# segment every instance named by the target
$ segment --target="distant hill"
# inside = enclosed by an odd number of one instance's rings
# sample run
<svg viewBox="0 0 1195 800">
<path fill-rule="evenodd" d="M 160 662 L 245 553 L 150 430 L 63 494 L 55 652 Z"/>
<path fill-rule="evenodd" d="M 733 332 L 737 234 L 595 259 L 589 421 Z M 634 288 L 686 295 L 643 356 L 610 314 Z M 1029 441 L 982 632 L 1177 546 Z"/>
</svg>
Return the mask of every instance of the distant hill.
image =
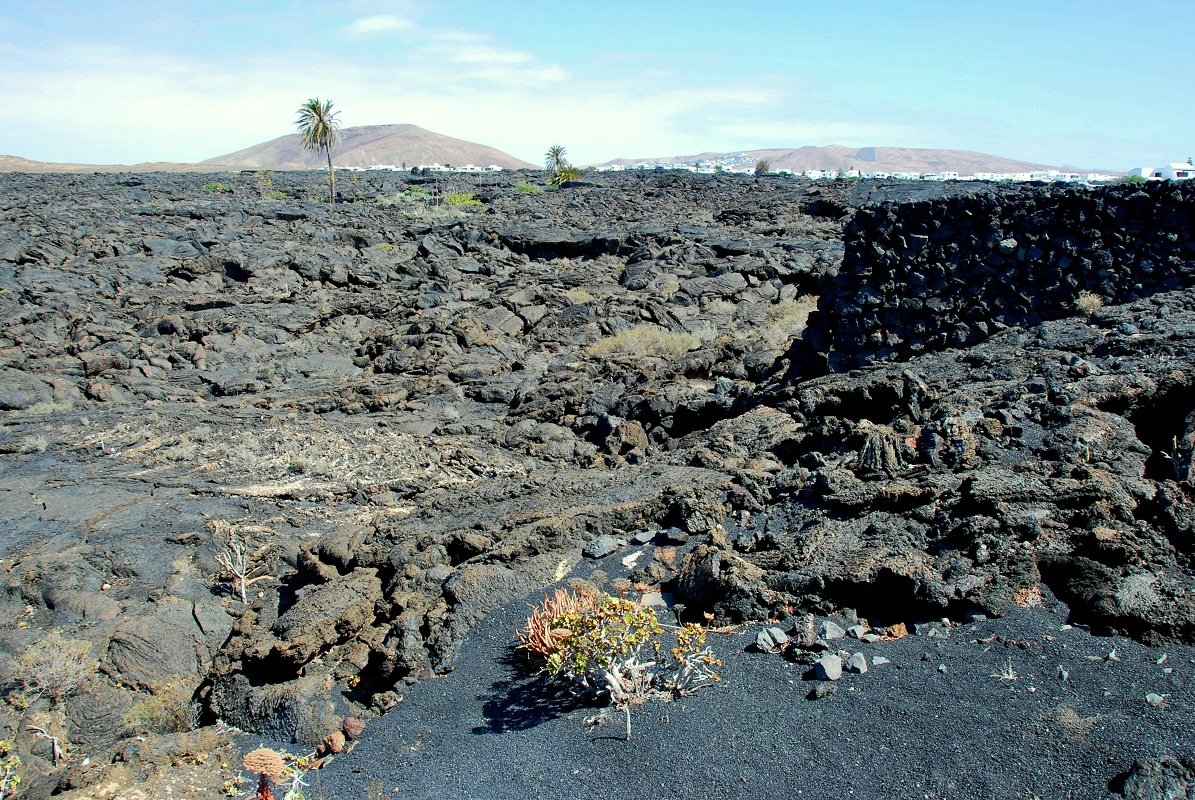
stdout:
<svg viewBox="0 0 1195 800">
<path fill-rule="evenodd" d="M 377 165 L 412 166 L 436 163 L 460 167 L 470 164 L 480 167 L 495 165 L 508 169 L 532 168 L 536 166 L 491 147 L 446 136 L 409 124 L 394 124 L 344 128 L 342 141 L 332 152 L 333 164 L 339 167 L 364 168 Z M 235 152 L 209 159 L 201 163 L 244 169 L 291 169 L 316 168 L 325 164 L 324 153 L 303 148 L 298 134 L 291 134 Z"/>
<path fill-rule="evenodd" d="M 1007 173 L 1052 169 L 1047 165 L 1021 161 L 973 151 L 938 149 L 887 147 L 852 148 L 833 145 L 739 151 L 751 159 L 767 159 L 774 170 L 785 169 L 794 171 L 815 170 L 831 171 L 857 169 L 863 172 L 910 172 L 933 173 L 944 171 L 956 171 L 963 175 L 978 172 Z M 598 166 L 629 166 L 641 163 L 672 163 L 683 164 L 729 158 L 740 153 L 716 153 L 708 152 L 696 155 L 656 158 L 617 159 Z"/>
<path fill-rule="evenodd" d="M 146 162 L 129 165 L 104 165 L 69 163 L 42 162 L 9 155 L 0 155 L 0 172 L 59 173 L 84 173 L 103 172 L 107 173 L 128 172 L 209 172 L 218 171 L 222 168 L 217 165 L 201 165 L 173 162 Z"/>
</svg>

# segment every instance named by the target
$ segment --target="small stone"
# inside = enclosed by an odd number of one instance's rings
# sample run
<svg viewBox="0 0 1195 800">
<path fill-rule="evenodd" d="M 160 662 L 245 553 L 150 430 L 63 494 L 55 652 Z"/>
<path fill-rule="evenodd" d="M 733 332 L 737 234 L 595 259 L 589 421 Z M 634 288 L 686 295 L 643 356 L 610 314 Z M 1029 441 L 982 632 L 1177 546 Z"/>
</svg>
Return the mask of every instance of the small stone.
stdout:
<svg viewBox="0 0 1195 800">
<path fill-rule="evenodd" d="M 816 685 L 807 695 L 808 699 L 813 700 L 820 699 L 832 695 L 836 692 L 837 688 L 835 684 L 828 682 L 823 682 Z"/>
<path fill-rule="evenodd" d="M 842 676 L 843 666 L 841 658 L 834 654 L 828 654 L 819 659 L 814 665 L 814 672 L 816 679 L 824 681 L 838 681 Z"/>
<path fill-rule="evenodd" d="M 830 641 L 845 638 L 846 634 L 846 630 L 835 622 L 827 620 L 821 623 L 818 630 L 819 636 L 822 640 Z"/>
<path fill-rule="evenodd" d="M 348 740 L 354 740 L 359 739 L 364 732 L 366 726 L 364 722 L 357 718 L 351 717 L 344 720 L 342 730 Z"/>
<path fill-rule="evenodd" d="M 879 634 L 871 633 L 869 632 L 860 637 L 862 641 L 869 643 L 874 643 L 879 641 L 883 638 Z"/>
<path fill-rule="evenodd" d="M 1147 703 L 1156 708 L 1164 708 L 1168 705 L 1165 696 L 1154 693 L 1148 693 L 1145 697 Z"/>
<path fill-rule="evenodd" d="M 346 737 L 344 733 L 340 731 L 336 731 L 324 737 L 321 744 L 321 748 L 324 754 L 338 754 L 344 751 L 346 746 Z"/>
<path fill-rule="evenodd" d="M 846 628 L 846 634 L 853 638 L 862 639 L 866 632 L 866 628 L 862 625 L 854 625 Z"/>
<path fill-rule="evenodd" d="M 937 668 L 937 669 L 940 673 L 944 674 L 947 672 L 947 668 L 945 664 L 939 664 Z"/>
<path fill-rule="evenodd" d="M 586 557 L 594 559 L 600 559 L 614 552 L 624 545 L 624 542 L 608 534 L 603 534 L 596 539 L 585 546 L 583 553 Z"/>
<path fill-rule="evenodd" d="M 644 592 L 640 599 L 640 605 L 647 607 L 653 607 L 668 608 L 668 603 L 666 602 L 662 593 L 657 591 Z"/>
<path fill-rule="evenodd" d="M 874 656 L 872 659 L 872 666 L 878 666 L 885 665 L 891 663 L 890 659 L 883 656 Z"/>
<path fill-rule="evenodd" d="M 771 626 L 763 629 L 757 634 L 755 644 L 758 649 L 764 652 L 773 653 L 781 649 L 788 641 L 788 637 L 780 627 Z"/>
<path fill-rule="evenodd" d="M 647 544 L 654 540 L 658 532 L 654 530 L 646 530 L 635 533 L 631 538 L 632 541 L 637 544 Z"/>
<path fill-rule="evenodd" d="M 678 528 L 669 528 L 662 531 L 662 535 L 665 542 L 672 545 L 681 545 L 686 543 L 689 537 L 686 532 Z"/>
<path fill-rule="evenodd" d="M 857 652 L 852 654 L 847 660 L 846 665 L 846 669 L 850 672 L 856 674 L 865 674 L 868 670 L 868 665 L 866 656 L 863 653 Z"/>
</svg>

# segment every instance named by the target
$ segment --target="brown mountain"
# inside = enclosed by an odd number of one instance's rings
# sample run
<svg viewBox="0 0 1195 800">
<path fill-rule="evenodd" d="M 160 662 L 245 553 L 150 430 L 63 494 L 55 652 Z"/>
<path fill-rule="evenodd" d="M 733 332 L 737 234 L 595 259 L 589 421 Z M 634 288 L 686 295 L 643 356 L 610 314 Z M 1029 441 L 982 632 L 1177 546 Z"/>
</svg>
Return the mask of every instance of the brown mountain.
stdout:
<svg viewBox="0 0 1195 800">
<path fill-rule="evenodd" d="M 1007 173 L 1045 170 L 1053 167 L 973 151 L 917 148 L 881 147 L 852 148 L 832 145 L 823 147 L 809 146 L 796 148 L 761 149 L 730 153 L 704 153 L 696 155 L 650 159 L 617 159 L 606 164 L 627 166 L 639 163 L 688 163 L 726 159 L 740 154 L 753 159 L 767 159 L 774 170 L 785 169 L 797 172 L 805 170 L 847 170 L 854 168 L 864 172 L 910 172 L 933 173 L 944 171 L 955 171 L 965 175 L 980 172 Z"/>
<path fill-rule="evenodd" d="M 532 168 L 536 166 L 491 147 L 446 136 L 409 124 L 345 127 L 342 141 L 332 152 L 333 164 L 339 167 L 364 168 L 376 165 L 414 166 L 435 163 L 457 166 L 474 165 L 480 167 L 495 165 L 508 169 Z M 324 153 L 303 148 L 298 134 L 291 134 L 232 153 L 206 160 L 201 164 L 217 164 L 233 168 L 270 169 L 292 169 L 315 168 L 325 164 Z"/>
</svg>

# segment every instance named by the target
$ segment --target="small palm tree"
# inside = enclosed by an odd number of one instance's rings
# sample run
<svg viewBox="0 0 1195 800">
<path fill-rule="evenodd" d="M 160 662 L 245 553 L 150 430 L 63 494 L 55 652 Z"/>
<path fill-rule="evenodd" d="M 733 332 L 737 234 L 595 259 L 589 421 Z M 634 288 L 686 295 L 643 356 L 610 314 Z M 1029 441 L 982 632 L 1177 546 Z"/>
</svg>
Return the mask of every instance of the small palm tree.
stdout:
<svg viewBox="0 0 1195 800">
<path fill-rule="evenodd" d="M 335 203 L 335 175 L 332 164 L 331 151 L 341 140 L 340 126 L 337 117 L 339 112 L 332 112 L 332 101 L 321 101 L 317 98 L 311 98 L 298 109 L 299 117 L 296 122 L 303 146 L 307 149 L 325 152 L 327 160 L 330 205 Z"/>
<path fill-rule="evenodd" d="M 557 173 L 560 169 L 568 164 L 566 157 L 566 151 L 564 145 L 552 145 L 547 151 L 545 155 L 545 164 L 548 171 L 553 174 Z"/>
<path fill-rule="evenodd" d="M 754 175 L 764 175 L 771 172 L 771 165 L 769 160 L 764 159 L 760 159 L 755 162 L 754 169 Z"/>
</svg>

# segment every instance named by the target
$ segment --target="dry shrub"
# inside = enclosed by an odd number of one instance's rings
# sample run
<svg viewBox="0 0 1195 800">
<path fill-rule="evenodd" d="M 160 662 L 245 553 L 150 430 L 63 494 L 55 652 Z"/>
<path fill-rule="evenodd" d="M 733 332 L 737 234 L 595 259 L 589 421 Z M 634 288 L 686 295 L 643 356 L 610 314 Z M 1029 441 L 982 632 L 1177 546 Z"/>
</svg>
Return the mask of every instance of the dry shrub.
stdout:
<svg viewBox="0 0 1195 800">
<path fill-rule="evenodd" d="M 1078 293 L 1075 302 L 1075 307 L 1081 312 L 1089 315 L 1100 309 L 1104 305 L 1104 300 L 1100 295 L 1085 290 Z"/>
<path fill-rule="evenodd" d="M 149 732 L 162 734 L 187 732 L 195 729 L 199 723 L 199 711 L 197 706 L 192 700 L 192 693 L 185 687 L 172 681 L 154 689 L 150 695 L 133 704 L 124 716 L 123 722 L 129 730 L 139 733 Z"/>
<path fill-rule="evenodd" d="M 600 358 L 618 355 L 651 356 L 667 358 L 679 358 L 700 344 L 699 338 L 689 333 L 672 331 L 659 326 L 646 324 L 637 326 L 604 338 L 590 345 L 586 351 L 591 357 Z"/>
<path fill-rule="evenodd" d="M 55 706 L 81 689 L 95 676 L 98 666 L 96 661 L 88 658 L 92 645 L 88 641 L 65 638 L 60 629 L 53 629 L 45 639 L 28 646 L 14 662 L 14 676 L 26 692 L 31 692 L 38 696 L 46 695 Z"/>
<path fill-rule="evenodd" d="M 591 302 L 597 298 L 584 288 L 575 287 L 577 288 L 571 288 L 565 291 L 565 295 L 572 304 L 579 305 Z"/>
</svg>

